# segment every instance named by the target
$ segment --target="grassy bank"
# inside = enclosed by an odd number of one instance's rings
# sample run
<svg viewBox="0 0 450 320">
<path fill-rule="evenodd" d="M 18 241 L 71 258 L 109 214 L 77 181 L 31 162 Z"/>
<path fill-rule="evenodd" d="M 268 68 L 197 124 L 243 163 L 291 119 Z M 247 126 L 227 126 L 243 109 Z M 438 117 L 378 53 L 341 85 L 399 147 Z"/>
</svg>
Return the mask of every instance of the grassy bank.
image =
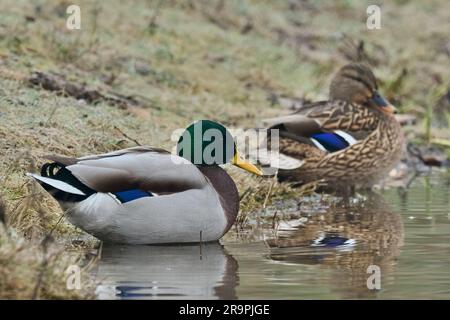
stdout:
<svg viewBox="0 0 450 320">
<path fill-rule="evenodd" d="M 32 284 L 26 286 L 13 284 L 23 281 L 10 278 L 8 287 L 0 287 L 0 298 L 90 297 L 92 292 L 75 293 L 62 289 L 64 265 L 85 261 L 80 252 L 60 251 L 63 258 L 54 260 L 59 264 L 43 275 L 42 290 L 34 292 L 46 256 L 38 253 L 43 238 L 53 229 L 51 245 L 57 248 L 73 249 L 73 240 L 82 239 L 86 248 L 96 244 L 85 239 L 85 235 L 60 218 L 62 212 L 57 204 L 25 176 L 26 171 L 35 171 L 43 162 L 42 155 L 53 153 L 74 156 L 115 150 L 140 143 L 173 149 L 172 131 L 201 118 L 216 120 L 230 127 L 255 127 L 264 118 L 288 112 L 279 102 L 279 97 L 294 97 L 311 100 L 327 98 L 329 79 L 337 69 L 349 61 L 364 61 L 371 64 L 381 81 L 381 91 L 403 111 L 416 115 L 420 120 L 416 126 L 407 129 L 413 139 L 448 138 L 448 130 L 424 129 L 432 122 L 433 108 L 449 87 L 450 37 L 450 12 L 447 1 L 393 1 L 382 6 L 382 29 L 368 30 L 365 23 L 367 3 L 363 1 L 180 1 L 110 1 L 104 2 L 78 1 L 81 11 L 81 30 L 67 30 L 66 24 L 68 1 L 21 1 L 5 0 L 0 3 L 0 175 L 0 193 L 5 201 L 9 231 L 18 234 L 14 239 L 2 232 L 0 249 L 8 253 L 14 263 L 0 262 L 7 274 L 28 273 L 21 277 Z M 247 213 L 263 206 L 271 182 L 247 176 L 239 171 L 229 169 L 243 196 L 240 221 L 244 220 Z M 82 95 L 70 96 L 60 88 L 55 91 L 36 81 L 36 72 L 52 75 L 59 81 L 77 87 Z M 286 186 L 276 185 L 272 193 L 277 197 L 294 192 Z M 26 249 L 17 251 L 19 241 Z"/>
</svg>

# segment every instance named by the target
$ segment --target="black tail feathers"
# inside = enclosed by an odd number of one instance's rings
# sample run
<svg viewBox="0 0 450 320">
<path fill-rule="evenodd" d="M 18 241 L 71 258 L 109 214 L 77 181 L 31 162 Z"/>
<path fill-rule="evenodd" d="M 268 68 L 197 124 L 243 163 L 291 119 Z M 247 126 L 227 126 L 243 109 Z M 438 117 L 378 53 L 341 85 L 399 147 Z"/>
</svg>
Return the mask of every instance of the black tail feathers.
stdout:
<svg viewBox="0 0 450 320">
<path fill-rule="evenodd" d="M 58 163 L 47 163 L 42 166 L 41 171 L 41 176 L 62 181 L 70 185 L 83 192 L 86 195 L 79 195 L 66 192 L 53 187 L 47 184 L 40 182 L 44 189 L 50 193 L 55 199 L 59 201 L 74 202 L 79 202 L 84 200 L 88 197 L 97 192 L 84 184 L 80 181 L 67 169 L 62 165 Z"/>
</svg>

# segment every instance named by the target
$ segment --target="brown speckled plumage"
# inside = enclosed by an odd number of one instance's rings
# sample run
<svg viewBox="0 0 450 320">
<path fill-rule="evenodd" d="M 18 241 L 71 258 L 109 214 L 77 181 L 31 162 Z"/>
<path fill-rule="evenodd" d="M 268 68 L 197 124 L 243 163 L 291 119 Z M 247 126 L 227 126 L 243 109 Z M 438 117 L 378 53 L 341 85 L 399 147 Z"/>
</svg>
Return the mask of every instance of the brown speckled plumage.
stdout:
<svg viewBox="0 0 450 320">
<path fill-rule="evenodd" d="M 280 153 L 303 161 L 302 165 L 295 169 L 279 169 L 278 176 L 281 181 L 290 181 L 302 184 L 319 180 L 327 186 L 336 189 L 344 186 L 365 188 L 370 187 L 384 177 L 400 159 L 403 149 L 403 135 L 399 124 L 393 114 L 387 113 L 380 108 L 371 104 L 372 95 L 376 93 L 377 84 L 373 75 L 368 67 L 357 64 L 352 64 L 342 68 L 332 82 L 330 90 L 330 100 L 315 103 L 301 109 L 294 114 L 270 120 L 270 129 L 280 129 Z M 317 148 L 308 138 L 312 133 L 327 132 L 333 132 L 338 130 L 343 131 L 352 135 L 357 141 L 353 144 L 339 151 L 331 152 Z M 343 100 L 346 91 L 348 99 Z"/>
</svg>

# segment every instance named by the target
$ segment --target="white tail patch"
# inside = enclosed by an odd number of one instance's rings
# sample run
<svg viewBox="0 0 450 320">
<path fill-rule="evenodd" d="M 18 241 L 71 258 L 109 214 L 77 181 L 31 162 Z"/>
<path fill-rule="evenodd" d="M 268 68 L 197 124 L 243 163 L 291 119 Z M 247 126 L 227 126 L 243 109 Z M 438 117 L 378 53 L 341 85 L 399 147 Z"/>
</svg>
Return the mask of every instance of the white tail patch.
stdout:
<svg viewBox="0 0 450 320">
<path fill-rule="evenodd" d="M 33 177 L 35 179 L 51 186 L 62 191 L 73 194 L 81 195 L 85 195 L 85 193 L 65 182 L 58 180 L 40 176 L 40 175 L 29 173 L 27 173 L 27 176 Z"/>
</svg>

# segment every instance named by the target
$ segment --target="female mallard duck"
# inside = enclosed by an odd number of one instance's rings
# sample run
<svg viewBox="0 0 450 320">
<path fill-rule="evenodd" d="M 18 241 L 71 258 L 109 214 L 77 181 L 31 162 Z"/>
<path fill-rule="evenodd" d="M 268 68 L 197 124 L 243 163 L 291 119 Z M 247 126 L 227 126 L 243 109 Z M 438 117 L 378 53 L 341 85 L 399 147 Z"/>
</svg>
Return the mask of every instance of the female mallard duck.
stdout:
<svg viewBox="0 0 450 320">
<path fill-rule="evenodd" d="M 41 175 L 31 174 L 60 204 L 67 212 L 68 219 L 75 225 L 102 240 L 109 242 L 134 244 L 179 243 L 217 240 L 229 230 L 238 214 L 239 200 L 237 188 L 230 176 L 217 165 L 231 163 L 250 172 L 260 175 L 261 171 L 255 166 L 241 159 L 237 152 L 232 136 L 223 126 L 215 122 L 204 120 L 193 124 L 186 129 L 178 142 L 178 155 L 174 155 L 164 150 L 150 147 L 136 147 L 99 155 L 76 158 L 57 156 L 47 157 L 54 162 L 45 164 L 42 168 Z"/>
<path fill-rule="evenodd" d="M 395 108 L 391 105 L 378 93 L 377 81 L 370 68 L 362 64 L 353 63 L 342 67 L 332 81 L 330 88 L 330 100 L 309 104 L 293 114 L 267 120 L 271 129 L 279 129 L 279 150 L 281 155 L 294 160 L 294 166 L 291 161 L 288 167 L 279 164 L 278 176 L 280 181 L 290 181 L 302 184 L 314 181 L 321 181 L 327 187 L 333 189 L 347 189 L 355 187 L 364 188 L 370 187 L 386 175 L 400 159 L 403 149 L 403 137 L 400 126 L 394 116 Z"/>
</svg>

